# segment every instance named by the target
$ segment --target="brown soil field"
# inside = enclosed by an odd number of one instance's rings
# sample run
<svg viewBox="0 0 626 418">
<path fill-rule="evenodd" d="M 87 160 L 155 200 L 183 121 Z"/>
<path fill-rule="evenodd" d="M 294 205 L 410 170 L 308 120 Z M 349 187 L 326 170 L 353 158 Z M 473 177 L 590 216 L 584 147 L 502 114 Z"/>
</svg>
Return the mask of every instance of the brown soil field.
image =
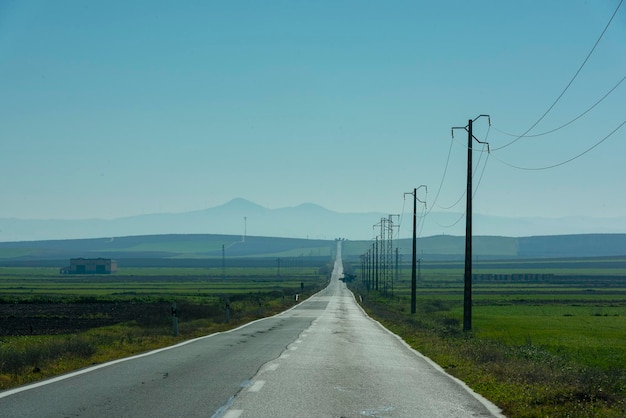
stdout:
<svg viewBox="0 0 626 418">
<path fill-rule="evenodd" d="M 150 325 L 164 323 L 171 319 L 171 309 L 169 304 L 165 302 L 154 303 L 114 302 L 109 303 L 96 302 L 92 303 L 30 303 L 0 304 L 0 336 L 33 335 L 48 335 L 78 333 L 93 328 L 131 321 L 136 321 L 145 325 Z"/>
</svg>

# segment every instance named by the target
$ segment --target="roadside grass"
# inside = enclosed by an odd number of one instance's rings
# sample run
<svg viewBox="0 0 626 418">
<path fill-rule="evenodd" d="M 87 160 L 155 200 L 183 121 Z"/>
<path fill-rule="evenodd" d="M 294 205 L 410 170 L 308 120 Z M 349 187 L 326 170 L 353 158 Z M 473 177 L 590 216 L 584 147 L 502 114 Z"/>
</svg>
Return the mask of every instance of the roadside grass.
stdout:
<svg viewBox="0 0 626 418">
<path fill-rule="evenodd" d="M 225 281 L 216 278 L 209 279 L 185 272 L 168 270 L 133 271 L 131 276 L 94 276 L 70 278 L 48 270 L 28 268 L 23 271 L 13 269 L 9 272 L 0 269 L 0 301 L 10 312 L 13 306 L 35 306 L 40 304 L 60 306 L 82 303 L 106 303 L 122 310 L 127 304 L 156 305 L 164 307 L 162 315 L 155 316 L 145 315 L 108 326 L 101 326 L 71 334 L 49 335 L 0 335 L 0 390 L 8 389 L 82 368 L 164 347 L 190 339 L 234 328 L 250 321 L 278 313 L 295 305 L 294 293 L 298 293 L 302 301 L 325 286 L 327 282 L 327 276 L 311 269 L 285 270 L 277 277 L 275 268 L 270 272 L 258 269 L 247 277 L 234 277 Z M 171 301 L 177 301 L 179 336 L 173 336 L 172 316 L 169 308 Z M 93 319 L 95 323 L 108 314 L 80 314 L 81 318 Z M 63 315 L 51 315 L 70 323 L 79 317 L 67 317 Z M 229 300 L 229 314 L 227 319 L 225 301 Z M 32 316 L 35 320 L 41 316 L 35 310 Z M 131 282 L 136 276 L 142 279 Z M 49 319 L 48 313 L 41 319 Z M 0 322 L 9 319 L 0 317 Z"/>
<path fill-rule="evenodd" d="M 235 328 L 250 321 L 278 313 L 293 306 L 295 302 L 284 303 L 278 298 L 264 298 L 261 308 L 253 301 L 231 303 L 232 312 L 230 321 L 226 322 L 224 312 L 220 310 L 210 318 L 199 318 L 188 320 L 180 319 L 178 336 L 173 336 L 171 317 L 165 316 L 156 324 L 148 325 L 133 321 L 105 327 L 96 328 L 74 335 L 16 336 L 0 337 L 0 391 L 63 374 L 78 369 L 126 357 L 169 346 L 187 340 Z M 194 306 L 191 302 L 184 307 L 182 312 Z M 305 293 L 304 298 L 310 296 Z"/>
<path fill-rule="evenodd" d="M 354 292 L 364 296 L 363 308 L 372 316 L 403 338 L 406 342 L 501 408 L 505 415 L 514 417 L 626 417 L 626 292 L 623 284 L 615 287 L 606 287 L 591 279 L 576 279 L 563 283 L 527 283 L 511 282 L 474 284 L 472 333 L 462 332 L 463 312 L 463 292 L 462 273 L 454 277 L 448 272 L 423 269 L 423 279 L 418 283 L 417 314 L 410 315 L 410 282 L 405 271 L 395 283 L 393 295 L 366 289 L 360 281 L 351 284 Z M 575 275 L 577 271 L 567 270 L 565 274 Z M 623 282 L 624 270 L 618 272 Z M 595 272 L 599 276 L 608 272 Z"/>
</svg>

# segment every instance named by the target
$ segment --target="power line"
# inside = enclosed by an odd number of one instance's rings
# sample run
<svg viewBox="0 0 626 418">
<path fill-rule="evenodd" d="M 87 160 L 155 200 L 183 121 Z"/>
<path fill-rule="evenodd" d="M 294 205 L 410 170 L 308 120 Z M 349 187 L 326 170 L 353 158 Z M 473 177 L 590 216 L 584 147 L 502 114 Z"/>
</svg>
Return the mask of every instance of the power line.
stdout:
<svg viewBox="0 0 626 418">
<path fill-rule="evenodd" d="M 623 122 L 607 135 L 589 148 L 575 156 L 559 163 L 547 166 L 539 167 L 525 167 L 519 166 L 512 164 L 506 162 L 494 155 L 494 158 L 503 164 L 512 168 L 529 171 L 535 171 L 546 170 L 558 167 L 569 163 L 573 161 L 586 154 L 601 144 L 608 139 L 626 124 L 626 119 Z"/>
<path fill-rule="evenodd" d="M 423 212 L 419 217 L 421 224 L 420 222 L 420 227 L 419 232 L 416 234 L 421 237 L 424 228 L 425 220 L 427 212 L 427 199 L 428 193 L 427 188 L 428 187 L 424 186 L 426 189 L 424 200 L 424 201 L 418 199 L 419 203 L 423 203 Z"/>
<path fill-rule="evenodd" d="M 620 1 L 611 17 L 593 46 L 580 66 L 566 86 L 563 90 L 551 105 L 536 122 L 521 135 L 510 142 L 500 147 L 492 149 L 495 151 L 508 147 L 527 135 L 528 133 L 538 125 L 557 104 L 575 80 L 595 50 L 620 8 L 624 0 L 620 0 Z"/>
<path fill-rule="evenodd" d="M 446 162 L 444 170 L 440 184 L 432 204 L 431 205 L 431 209 L 427 211 L 425 215 L 423 216 L 427 216 L 434 207 L 435 206 L 444 183 L 449 163 L 451 154 L 452 146 L 454 142 L 454 138 L 450 138 L 450 145 Z"/>
<path fill-rule="evenodd" d="M 489 154 L 489 144 L 483 144 L 483 147 L 474 171 L 472 174 L 472 178 L 475 176 L 481 161 L 482 157 L 485 152 L 485 148 L 487 148 L 487 159 Z M 452 205 L 447 207 L 443 207 L 438 205 L 437 207 L 441 209 L 448 210 L 458 205 L 465 196 L 466 191 L 464 191 L 456 202 Z M 486 132 L 485 137 L 482 142 L 486 143 L 490 132 L 491 126 L 489 125 Z M 483 167 L 480 178 L 477 185 L 475 190 L 477 190 L 481 180 L 486 166 L 486 160 Z M 467 145 L 460 143 L 466 149 L 468 148 Z M 476 193 L 476 191 L 473 191 L 473 197 Z"/>
<path fill-rule="evenodd" d="M 400 236 L 400 231 L 403 219 L 403 217 L 405 210 L 406 198 L 406 194 L 404 194 L 403 197 L 403 203 L 402 210 L 400 213 L 400 217 L 398 221 L 398 235 L 397 237 L 399 240 Z"/>
<path fill-rule="evenodd" d="M 472 193 L 472 197 L 475 196 L 481 183 L 485 171 L 488 158 L 490 154 L 487 142 L 492 124 L 489 124 L 484 140 L 482 141 L 483 147 L 480 157 L 475 169 L 472 174 L 472 178 L 476 175 L 483 153 L 485 153 L 485 147 L 487 147 L 487 158 L 484 164 L 477 184 Z M 464 212 L 458 219 L 451 224 L 443 225 L 436 221 L 434 222 L 439 226 L 447 229 L 456 226 L 465 216 Z M 443 178 L 434 201 L 431 209 L 424 214 L 424 218 L 429 215 L 437 200 L 443 184 Z M 447 208 L 439 206 L 437 207 L 444 209 L 449 209 L 456 206 L 466 195 L 466 191 L 465 190 L 455 204 Z M 448 159 L 446 163 L 446 168 L 444 171 L 444 177 L 447 170 L 452 143 L 448 155 Z M 465 149 L 468 149 L 468 145 L 462 144 Z M 452 141 L 454 141 L 453 137 Z"/>
<path fill-rule="evenodd" d="M 586 110 L 577 116 L 566 123 L 556 128 L 538 134 L 526 135 L 521 135 L 509 133 L 501 130 L 494 126 L 493 129 L 505 135 L 521 138 L 532 138 L 541 136 L 549 134 L 559 130 L 568 126 L 582 117 L 588 113 L 592 110 L 603 101 L 625 80 L 626 80 L 626 76 L 625 76 L 616 84 L 603 96 L 590 107 Z M 500 149 L 499 147 L 494 150 Z"/>
<path fill-rule="evenodd" d="M 443 206 L 438 205 L 437 207 L 440 209 L 448 210 L 453 208 L 458 205 L 465 196 L 467 191 L 463 191 L 463 192 L 456 202 L 450 206 L 445 207 Z M 475 178 L 474 177 L 478 171 L 478 168 L 482 159 L 482 156 L 485 151 L 484 150 L 486 146 L 484 144 L 483 146 L 483 150 L 482 150 L 475 168 L 472 174 L 472 178 Z M 484 168 L 486 164 L 486 160 L 484 166 L 483 164 L 483 169 L 481 173 L 480 180 L 482 177 L 482 173 L 484 173 Z M 476 187 L 476 189 L 477 189 L 480 183 L 479 179 L 479 182 Z M 488 133 L 485 139 L 485 140 L 485 142 L 488 135 Z M 464 146 L 467 150 L 467 146 L 464 145 Z M 475 195 L 475 191 L 474 190 L 473 195 Z M 489 153 L 487 153 L 488 157 Z"/>
<path fill-rule="evenodd" d="M 451 228 L 455 226 L 465 217 L 465 213 L 462 213 L 460 217 L 453 223 L 448 225 L 449 224 L 443 225 L 441 224 L 436 221 L 434 222 L 441 227 L 446 228 Z"/>
<path fill-rule="evenodd" d="M 483 177 L 485 171 L 488 158 L 491 154 L 487 153 L 487 159 L 484 164 L 477 184 L 472 194 L 472 198 L 474 198 L 475 197 Z M 446 229 L 451 228 L 455 226 L 465 217 L 465 213 L 462 213 L 460 217 L 455 221 L 451 224 L 449 224 L 443 225 L 435 221 L 439 226 Z M 460 201 L 465 195 L 465 193 L 463 193 L 463 194 L 459 200 Z"/>
</svg>

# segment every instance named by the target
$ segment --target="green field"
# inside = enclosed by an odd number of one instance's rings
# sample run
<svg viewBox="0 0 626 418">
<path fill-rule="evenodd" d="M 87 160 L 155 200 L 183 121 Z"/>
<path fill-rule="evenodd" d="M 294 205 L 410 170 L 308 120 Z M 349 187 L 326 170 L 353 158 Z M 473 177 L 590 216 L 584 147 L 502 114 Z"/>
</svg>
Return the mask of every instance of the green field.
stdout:
<svg viewBox="0 0 626 418">
<path fill-rule="evenodd" d="M 366 296 L 363 307 L 419 350 L 501 407 L 508 416 L 623 416 L 626 412 L 626 261 L 623 257 L 610 258 L 513 260 L 509 261 L 481 261 L 474 263 L 472 332 L 462 332 L 464 283 L 462 262 L 423 262 L 417 286 L 417 314 L 410 315 L 410 264 L 402 263 L 397 280 L 385 284 L 379 276 L 379 290 L 372 289 L 368 292 L 363 282 L 356 281 L 356 291 Z"/>
<path fill-rule="evenodd" d="M 329 265 L 309 266 L 273 266 L 265 261 L 248 260 L 237 267 L 210 268 L 186 267 L 126 267 L 112 275 L 60 275 L 58 268 L 42 267 L 0 267 L 0 390 L 35 381 L 89 365 L 173 344 L 183 340 L 232 328 L 243 323 L 287 309 L 324 287 L 328 281 Z M 172 302 L 177 304 L 178 335 L 173 335 Z"/>
<path fill-rule="evenodd" d="M 32 268 L 0 267 L 0 299 L 6 302 L 48 298 L 72 300 L 77 297 L 88 296 L 103 300 L 112 299 L 121 299 L 125 296 L 149 298 L 161 297 L 178 298 L 190 298 L 222 296 L 232 294 L 268 292 L 277 290 L 292 293 L 300 290 L 301 284 L 308 286 L 317 283 L 320 277 L 319 268 L 305 267 L 282 267 L 279 274 L 276 267 L 240 267 L 224 269 L 218 268 L 158 268 L 154 267 L 140 268 L 125 268 L 119 273 L 108 275 L 60 275 L 57 268 Z"/>
</svg>

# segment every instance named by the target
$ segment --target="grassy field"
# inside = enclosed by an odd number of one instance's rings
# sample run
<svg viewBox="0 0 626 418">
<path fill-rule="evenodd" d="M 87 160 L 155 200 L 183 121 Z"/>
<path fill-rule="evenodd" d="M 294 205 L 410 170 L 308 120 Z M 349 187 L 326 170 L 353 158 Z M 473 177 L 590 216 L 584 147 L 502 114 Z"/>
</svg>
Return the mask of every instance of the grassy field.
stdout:
<svg viewBox="0 0 626 418">
<path fill-rule="evenodd" d="M 320 275 L 319 268 L 307 267 L 283 267 L 279 270 L 275 267 L 235 267 L 226 269 L 218 268 L 177 268 L 167 267 L 125 268 L 118 273 L 111 275 L 60 275 L 57 268 L 38 268 L 0 267 L 0 298 L 6 301 L 29 299 L 36 297 L 65 297 L 88 296 L 108 298 L 125 295 L 145 297 L 166 296 L 192 297 L 199 295 L 224 295 L 241 293 L 260 292 L 275 290 L 299 289 L 301 284 L 315 281 Z"/>
<path fill-rule="evenodd" d="M 364 308 L 423 353 L 502 408 L 507 416 L 522 417 L 553 416 L 574 417 L 620 417 L 626 415 L 626 271 L 623 257 L 608 259 L 544 260 L 484 262 L 475 263 L 474 273 L 499 280 L 476 280 L 473 286 L 473 324 L 471 333 L 463 333 L 463 269 L 461 263 L 423 263 L 417 289 L 417 314 L 410 315 L 410 266 L 403 264 L 399 278 L 393 285 L 393 296 L 388 283 L 387 292 L 367 291 L 363 283 L 355 282 L 356 291 L 365 295 Z"/>
<path fill-rule="evenodd" d="M 296 304 L 295 294 L 300 301 L 326 286 L 329 266 L 307 267 L 248 267 L 225 268 L 125 268 L 114 275 L 59 275 L 58 268 L 34 268 L 0 267 L 0 390 L 35 381 L 86 366 L 146 351 L 195 337 L 229 329 L 252 320 L 277 313 Z M 173 336 L 171 303 L 176 301 L 179 335 Z"/>
</svg>

